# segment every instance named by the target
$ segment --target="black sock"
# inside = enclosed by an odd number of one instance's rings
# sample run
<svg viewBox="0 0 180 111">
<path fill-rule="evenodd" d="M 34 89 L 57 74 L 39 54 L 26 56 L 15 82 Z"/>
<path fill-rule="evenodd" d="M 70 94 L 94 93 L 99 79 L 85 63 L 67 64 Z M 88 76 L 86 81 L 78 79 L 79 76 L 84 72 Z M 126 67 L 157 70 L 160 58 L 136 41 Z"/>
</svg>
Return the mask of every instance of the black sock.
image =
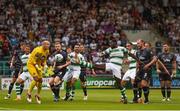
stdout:
<svg viewBox="0 0 180 111">
<path fill-rule="evenodd" d="M 74 84 L 71 88 L 71 96 L 74 97 L 75 93 L 75 88 Z"/>
<path fill-rule="evenodd" d="M 137 95 L 138 91 L 137 84 L 133 84 L 133 88 L 134 100 L 133 98 L 134 101 L 137 100 L 138 96 L 138 93 Z"/>
<path fill-rule="evenodd" d="M 138 88 L 138 98 L 141 98 L 142 96 L 142 88 Z"/>
<path fill-rule="evenodd" d="M 148 100 L 149 92 L 149 87 L 143 87 L 144 94 L 145 100 L 146 101 L 150 101 Z"/>
<path fill-rule="evenodd" d="M 170 98 L 171 94 L 171 87 L 167 87 L 167 98 Z"/>
<path fill-rule="evenodd" d="M 9 87 L 8 94 L 11 94 L 14 84 L 15 83 L 10 83 Z"/>
<path fill-rule="evenodd" d="M 59 98 L 59 93 L 60 89 L 59 91 L 60 87 L 60 84 L 56 85 L 54 85 L 55 93 L 55 97 Z"/>
<path fill-rule="evenodd" d="M 165 87 L 161 87 L 161 91 L 163 98 L 166 98 L 165 89 Z"/>
<path fill-rule="evenodd" d="M 83 90 L 84 96 L 87 96 L 87 90 L 86 86 L 82 88 L 84 89 Z"/>
<path fill-rule="evenodd" d="M 54 84 L 53 84 L 49 86 L 51 87 L 51 89 L 55 96 L 55 91 Z"/>
<path fill-rule="evenodd" d="M 71 87 L 67 85 L 66 86 L 66 96 L 69 96 L 70 94 Z"/>
<path fill-rule="evenodd" d="M 21 84 L 20 87 L 20 94 L 22 94 L 24 88 L 24 84 Z"/>
</svg>

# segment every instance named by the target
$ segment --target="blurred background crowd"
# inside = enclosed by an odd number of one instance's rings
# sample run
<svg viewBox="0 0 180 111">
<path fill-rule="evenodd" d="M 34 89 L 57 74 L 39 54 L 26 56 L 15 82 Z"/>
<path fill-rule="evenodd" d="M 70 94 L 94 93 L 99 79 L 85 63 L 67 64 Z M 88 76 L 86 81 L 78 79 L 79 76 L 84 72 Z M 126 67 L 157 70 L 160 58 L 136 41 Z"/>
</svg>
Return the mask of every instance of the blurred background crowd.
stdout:
<svg viewBox="0 0 180 111">
<path fill-rule="evenodd" d="M 86 53 L 90 54 L 94 57 L 94 61 L 101 62 L 102 58 L 98 57 L 97 53 L 103 50 L 108 47 L 108 43 L 112 37 L 116 39 L 119 46 L 124 46 L 128 40 L 127 36 L 123 30 L 153 30 L 160 34 L 163 37 L 169 39 L 173 47 L 177 47 L 175 51 L 177 57 L 177 61 L 180 61 L 179 46 L 180 48 L 180 0 L 0 0 L 0 59 L 3 59 L 4 56 L 9 56 L 14 48 L 18 46 L 21 41 L 24 41 L 32 44 L 33 47 L 39 45 L 41 40 L 45 38 L 50 40 L 53 44 L 54 41 L 60 41 L 64 49 L 67 47 L 71 47 L 77 42 L 81 42 L 85 44 L 86 48 Z M 156 47 L 161 47 L 161 41 L 156 41 Z"/>
</svg>

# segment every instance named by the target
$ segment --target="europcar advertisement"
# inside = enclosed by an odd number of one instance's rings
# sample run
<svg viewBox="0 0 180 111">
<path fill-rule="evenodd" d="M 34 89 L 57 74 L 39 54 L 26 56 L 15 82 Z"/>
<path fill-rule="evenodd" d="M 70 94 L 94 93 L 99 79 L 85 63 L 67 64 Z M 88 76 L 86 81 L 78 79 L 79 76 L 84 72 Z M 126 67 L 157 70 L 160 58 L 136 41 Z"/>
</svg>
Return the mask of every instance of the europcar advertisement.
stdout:
<svg viewBox="0 0 180 111">
<path fill-rule="evenodd" d="M 87 83 L 86 81 L 87 87 L 88 88 L 114 88 L 115 86 L 115 80 L 111 77 L 87 77 Z M 80 88 L 80 81 L 78 81 L 76 85 L 76 88 Z"/>
</svg>

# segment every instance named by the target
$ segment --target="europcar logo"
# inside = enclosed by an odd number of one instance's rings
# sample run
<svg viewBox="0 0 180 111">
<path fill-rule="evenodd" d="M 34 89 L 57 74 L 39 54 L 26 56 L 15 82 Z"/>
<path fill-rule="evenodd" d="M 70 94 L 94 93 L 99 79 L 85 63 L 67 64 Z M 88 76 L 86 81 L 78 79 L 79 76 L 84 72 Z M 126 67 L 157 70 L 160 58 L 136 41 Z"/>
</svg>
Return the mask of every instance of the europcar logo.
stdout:
<svg viewBox="0 0 180 111">
<path fill-rule="evenodd" d="M 114 86 L 115 84 L 115 80 L 90 80 L 92 81 L 87 81 L 87 86 L 99 86 L 97 87 L 106 86 Z"/>
</svg>

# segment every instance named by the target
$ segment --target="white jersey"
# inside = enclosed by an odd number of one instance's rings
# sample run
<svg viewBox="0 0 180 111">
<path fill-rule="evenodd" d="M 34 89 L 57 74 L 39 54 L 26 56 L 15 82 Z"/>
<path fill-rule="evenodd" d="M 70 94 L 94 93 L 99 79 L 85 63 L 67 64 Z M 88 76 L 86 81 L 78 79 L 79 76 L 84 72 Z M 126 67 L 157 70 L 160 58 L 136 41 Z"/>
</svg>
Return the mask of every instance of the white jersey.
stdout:
<svg viewBox="0 0 180 111">
<path fill-rule="evenodd" d="M 129 65 L 129 69 L 133 69 L 136 68 L 137 63 L 135 59 L 129 56 L 128 55 L 128 59 L 130 63 Z M 129 52 L 135 55 L 136 54 L 136 50 L 133 50 L 133 49 Z"/>
<path fill-rule="evenodd" d="M 81 70 L 80 64 L 76 63 L 75 58 L 75 52 L 73 52 L 69 54 L 68 57 L 70 59 L 71 63 L 68 68 L 74 70 Z M 77 56 L 80 61 L 84 61 L 85 60 L 82 54 L 78 53 Z"/>
<path fill-rule="evenodd" d="M 27 62 L 30 56 L 30 54 L 23 54 L 21 57 L 22 64 L 23 68 L 23 72 L 28 72 L 27 66 Z"/>
<path fill-rule="evenodd" d="M 113 48 L 113 50 L 111 47 L 105 50 L 103 53 L 109 54 L 110 59 L 110 63 L 111 63 L 121 66 L 123 62 L 123 60 L 125 53 L 127 53 L 128 52 L 126 48 L 118 46 L 117 48 Z"/>
</svg>

